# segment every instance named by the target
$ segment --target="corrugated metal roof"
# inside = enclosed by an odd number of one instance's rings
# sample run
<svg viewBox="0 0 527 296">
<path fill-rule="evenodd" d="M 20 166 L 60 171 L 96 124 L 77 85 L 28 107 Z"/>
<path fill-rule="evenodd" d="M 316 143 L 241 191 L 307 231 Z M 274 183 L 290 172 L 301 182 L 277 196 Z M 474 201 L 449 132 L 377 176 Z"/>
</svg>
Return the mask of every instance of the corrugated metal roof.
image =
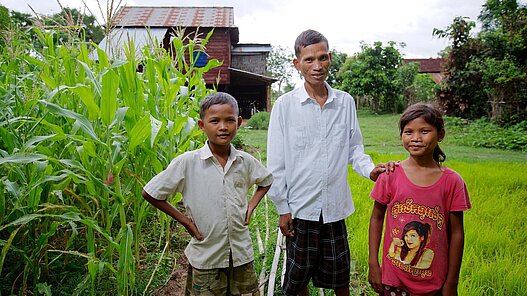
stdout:
<svg viewBox="0 0 527 296">
<path fill-rule="evenodd" d="M 234 24 L 234 11 L 233 7 L 172 7 L 150 6 L 123 6 L 118 11 L 114 24 L 118 27 L 216 27 L 231 28 L 236 27 Z"/>
</svg>

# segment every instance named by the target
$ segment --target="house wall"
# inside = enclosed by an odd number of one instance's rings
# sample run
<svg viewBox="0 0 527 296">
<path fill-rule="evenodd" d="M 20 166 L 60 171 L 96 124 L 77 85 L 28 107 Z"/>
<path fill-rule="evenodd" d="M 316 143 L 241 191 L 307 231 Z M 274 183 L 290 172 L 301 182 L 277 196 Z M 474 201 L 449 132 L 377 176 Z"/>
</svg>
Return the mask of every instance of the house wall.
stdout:
<svg viewBox="0 0 527 296">
<path fill-rule="evenodd" d="M 258 54 L 257 52 L 253 54 L 235 55 L 232 56 L 232 61 L 231 66 L 234 68 L 262 75 L 266 75 L 266 62 L 267 54 L 263 53 Z"/>
<path fill-rule="evenodd" d="M 216 59 L 223 63 L 221 66 L 212 69 L 203 74 L 206 84 L 218 84 L 218 77 L 220 79 L 219 84 L 230 84 L 230 73 L 228 68 L 231 66 L 231 31 L 227 28 L 214 28 L 214 32 L 205 46 L 205 52 L 208 56 L 207 60 Z M 183 33 L 191 39 L 195 38 L 197 28 L 187 27 Z M 200 28 L 197 34 L 198 38 L 205 38 L 212 28 Z M 164 44 L 167 49 L 169 45 L 169 37 L 165 37 Z M 188 62 L 188 54 L 186 58 Z"/>
</svg>

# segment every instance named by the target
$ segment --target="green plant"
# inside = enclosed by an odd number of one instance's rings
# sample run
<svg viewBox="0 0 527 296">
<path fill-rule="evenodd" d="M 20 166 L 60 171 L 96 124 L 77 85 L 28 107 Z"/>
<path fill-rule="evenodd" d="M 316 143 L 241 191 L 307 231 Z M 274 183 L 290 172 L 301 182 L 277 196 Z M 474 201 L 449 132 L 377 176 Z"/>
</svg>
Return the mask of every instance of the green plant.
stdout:
<svg viewBox="0 0 527 296">
<path fill-rule="evenodd" d="M 269 124 L 270 114 L 269 112 L 257 112 L 248 120 L 247 127 L 249 127 L 255 129 L 263 130 L 267 130 Z"/>
<path fill-rule="evenodd" d="M 63 275 L 62 270 L 70 270 L 79 275 L 73 294 L 138 294 L 136 272 L 140 265 L 144 250 L 142 246 L 143 226 L 148 220 L 157 219 L 156 227 L 148 230 L 158 238 L 157 246 L 170 243 L 171 221 L 166 215 L 153 212 L 141 195 L 143 184 L 165 167 L 177 155 L 201 145 L 204 139 L 197 125 L 199 101 L 209 93 L 202 77 L 203 73 L 220 64 L 217 60 L 210 60 L 204 68 L 196 68 L 185 60 L 185 55 L 202 49 L 209 38 L 190 40 L 172 39 L 173 56 L 155 46 L 143 48 L 141 57 L 136 56 L 133 41 L 126 45 L 126 57 L 111 60 L 103 50 L 81 40 L 69 40 L 67 45 L 57 43 L 56 32 L 43 32 L 34 27 L 40 47 L 16 39 L 3 49 L 0 56 L 0 134 L 2 139 L 0 143 L 0 244 L 2 248 L 0 258 L 1 290 L 10 289 L 14 294 L 45 293 L 61 285 Z M 97 52 L 98 60 L 90 58 L 93 49 Z M 144 70 L 143 74 L 137 72 L 139 60 Z"/>
<path fill-rule="evenodd" d="M 464 120 L 458 118 L 448 117 L 446 119 L 446 126 L 452 142 L 460 143 L 464 145 L 475 147 L 495 148 L 509 150 L 527 151 L 527 136 L 526 121 L 507 127 L 503 127 L 491 122 L 487 119 L 480 119 L 472 121 Z"/>
</svg>

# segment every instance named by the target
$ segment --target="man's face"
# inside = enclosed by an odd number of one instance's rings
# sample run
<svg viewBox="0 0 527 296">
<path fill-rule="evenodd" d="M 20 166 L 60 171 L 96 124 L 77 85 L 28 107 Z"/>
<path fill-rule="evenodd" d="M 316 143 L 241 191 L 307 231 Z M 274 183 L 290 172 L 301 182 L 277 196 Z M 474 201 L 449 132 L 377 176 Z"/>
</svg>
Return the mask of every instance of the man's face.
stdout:
<svg viewBox="0 0 527 296">
<path fill-rule="evenodd" d="M 321 42 L 301 48 L 298 58 L 297 56 L 293 61 L 295 67 L 301 74 L 304 78 L 306 83 L 313 85 L 323 84 L 328 74 L 331 62 L 331 54 L 326 43 L 324 42 Z"/>
</svg>

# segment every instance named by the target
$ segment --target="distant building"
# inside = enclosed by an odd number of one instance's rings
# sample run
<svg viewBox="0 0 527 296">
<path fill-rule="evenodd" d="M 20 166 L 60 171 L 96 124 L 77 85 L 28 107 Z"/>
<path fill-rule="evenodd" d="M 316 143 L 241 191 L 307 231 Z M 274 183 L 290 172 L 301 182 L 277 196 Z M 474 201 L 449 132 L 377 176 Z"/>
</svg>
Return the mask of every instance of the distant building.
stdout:
<svg viewBox="0 0 527 296">
<path fill-rule="evenodd" d="M 430 75 L 436 84 L 440 83 L 444 77 L 442 69 L 443 65 L 447 60 L 443 58 L 430 58 L 428 59 L 403 59 L 403 63 L 417 63 L 419 67 L 419 73 L 426 73 Z"/>
<path fill-rule="evenodd" d="M 185 36 L 195 36 L 196 32 L 202 39 L 214 30 L 206 45 L 205 54 L 197 55 L 198 63 L 206 64 L 208 59 L 216 59 L 223 62 L 222 66 L 212 69 L 203 75 L 207 85 L 212 88 L 214 84 L 217 90 L 229 93 L 237 99 L 240 107 L 240 115 L 245 118 L 249 118 L 255 111 L 268 111 L 271 107 L 271 84 L 277 80 L 266 76 L 266 66 L 267 58 L 272 48 L 270 44 L 239 44 L 239 30 L 234 24 L 234 13 L 232 7 L 166 7 L 144 6 L 124 6 L 119 9 L 114 20 L 110 39 L 104 38 L 99 45 L 103 49 L 107 49 L 110 56 L 122 55 L 124 51 L 124 44 L 129 38 L 133 38 L 137 49 L 141 48 L 155 37 L 161 42 L 157 45 L 170 50 L 170 39 L 174 32 L 184 30 Z"/>
</svg>

